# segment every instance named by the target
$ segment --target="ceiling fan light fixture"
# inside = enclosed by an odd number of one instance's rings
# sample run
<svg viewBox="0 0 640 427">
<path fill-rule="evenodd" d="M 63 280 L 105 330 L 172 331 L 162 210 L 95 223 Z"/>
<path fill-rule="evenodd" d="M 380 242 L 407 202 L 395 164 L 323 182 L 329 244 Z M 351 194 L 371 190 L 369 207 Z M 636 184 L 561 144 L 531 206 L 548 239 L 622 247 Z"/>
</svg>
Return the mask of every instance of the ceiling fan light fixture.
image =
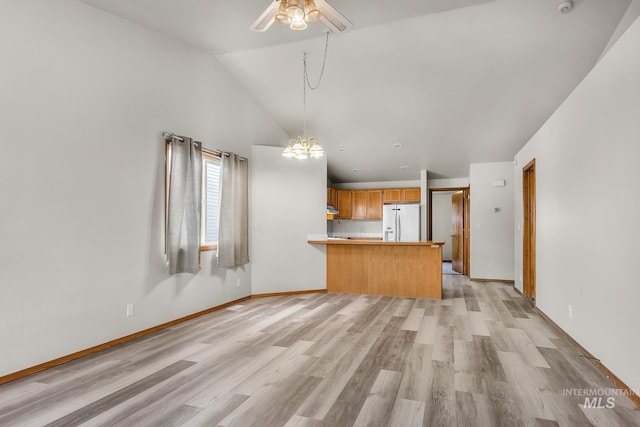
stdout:
<svg viewBox="0 0 640 427">
<path fill-rule="evenodd" d="M 301 17 L 294 17 L 290 25 L 290 28 L 297 31 L 306 29 L 307 28 L 307 24 L 303 18 Z"/>
<path fill-rule="evenodd" d="M 306 0 L 304 4 L 305 21 L 310 24 L 315 22 L 319 20 L 321 14 L 316 5 L 314 0 Z"/>
<path fill-rule="evenodd" d="M 350 21 L 334 8 L 325 0 L 271 0 L 270 4 L 267 8 L 250 27 L 251 31 L 264 32 L 274 23 L 290 26 L 291 29 L 298 30 L 302 30 L 307 28 L 307 24 L 311 24 L 320 20 L 333 32 L 343 32 L 349 30 L 353 25 Z"/>
<path fill-rule="evenodd" d="M 304 16 L 304 9 L 303 11 L 301 0 L 288 0 L 287 3 L 286 9 L 286 13 L 290 16 L 293 21 L 297 18 L 303 18 Z"/>
<path fill-rule="evenodd" d="M 290 25 L 292 20 L 290 16 L 287 14 L 286 10 L 288 5 L 288 1 L 286 0 L 281 0 L 279 7 L 278 12 L 275 17 L 275 21 L 279 23 L 280 24 L 286 25 Z"/>
</svg>

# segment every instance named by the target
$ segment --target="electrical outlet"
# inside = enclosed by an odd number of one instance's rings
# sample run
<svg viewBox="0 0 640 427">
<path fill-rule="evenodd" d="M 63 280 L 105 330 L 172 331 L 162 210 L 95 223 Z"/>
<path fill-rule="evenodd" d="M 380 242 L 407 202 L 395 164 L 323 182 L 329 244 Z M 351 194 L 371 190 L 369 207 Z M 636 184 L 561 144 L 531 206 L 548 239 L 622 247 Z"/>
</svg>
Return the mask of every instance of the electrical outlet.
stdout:
<svg viewBox="0 0 640 427">
<path fill-rule="evenodd" d="M 126 309 L 126 317 L 130 317 L 134 316 L 134 304 L 127 304 Z"/>
<path fill-rule="evenodd" d="M 568 305 L 568 313 L 569 319 L 573 319 L 573 309 L 572 305 Z"/>
<path fill-rule="evenodd" d="M 241 279 L 237 279 L 236 282 L 236 287 L 239 288 L 240 288 L 241 283 Z"/>
</svg>

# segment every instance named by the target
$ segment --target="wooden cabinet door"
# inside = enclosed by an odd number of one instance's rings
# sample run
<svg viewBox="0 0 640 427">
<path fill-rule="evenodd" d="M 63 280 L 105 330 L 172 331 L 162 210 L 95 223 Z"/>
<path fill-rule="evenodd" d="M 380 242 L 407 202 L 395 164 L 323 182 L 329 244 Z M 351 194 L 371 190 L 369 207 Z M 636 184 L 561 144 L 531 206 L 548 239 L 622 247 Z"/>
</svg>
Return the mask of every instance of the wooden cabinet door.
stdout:
<svg viewBox="0 0 640 427">
<path fill-rule="evenodd" d="M 330 187 L 327 187 L 327 205 L 333 206 L 335 209 L 337 205 L 337 192 L 334 188 Z"/>
<path fill-rule="evenodd" d="M 401 194 L 401 202 L 412 203 L 420 202 L 420 188 L 403 188 Z"/>
<path fill-rule="evenodd" d="M 337 190 L 337 208 L 339 212 L 338 218 L 342 219 L 351 219 L 352 215 L 352 191 L 348 190 Z"/>
<path fill-rule="evenodd" d="M 367 219 L 367 211 L 368 191 L 364 190 L 358 190 L 356 191 L 352 191 L 352 213 L 351 218 L 355 220 Z"/>
<path fill-rule="evenodd" d="M 366 215 L 367 219 L 382 219 L 382 204 L 383 190 L 368 190 L 367 193 L 367 210 Z"/>
<path fill-rule="evenodd" d="M 401 190 L 399 189 L 387 189 L 383 190 L 383 202 L 386 203 L 397 203 L 401 201 Z"/>
</svg>

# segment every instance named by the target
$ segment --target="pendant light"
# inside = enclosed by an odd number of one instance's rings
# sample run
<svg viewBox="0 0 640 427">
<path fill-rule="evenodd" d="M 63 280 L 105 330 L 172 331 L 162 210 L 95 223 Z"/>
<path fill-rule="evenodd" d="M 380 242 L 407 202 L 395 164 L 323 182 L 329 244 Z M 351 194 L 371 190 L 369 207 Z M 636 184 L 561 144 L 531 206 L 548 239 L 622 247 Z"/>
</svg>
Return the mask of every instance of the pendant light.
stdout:
<svg viewBox="0 0 640 427">
<path fill-rule="evenodd" d="M 322 68 L 316 85 L 312 86 L 309 81 L 307 68 L 306 53 L 303 53 L 303 128 L 302 135 L 290 140 L 287 146 L 283 151 L 282 156 L 288 158 L 294 158 L 302 160 L 310 158 L 319 158 L 324 156 L 324 149 L 318 143 L 315 137 L 306 138 L 306 91 L 307 87 L 312 90 L 318 89 L 324 72 L 326 61 L 328 44 L 329 32 L 326 35 L 324 55 Z"/>
</svg>

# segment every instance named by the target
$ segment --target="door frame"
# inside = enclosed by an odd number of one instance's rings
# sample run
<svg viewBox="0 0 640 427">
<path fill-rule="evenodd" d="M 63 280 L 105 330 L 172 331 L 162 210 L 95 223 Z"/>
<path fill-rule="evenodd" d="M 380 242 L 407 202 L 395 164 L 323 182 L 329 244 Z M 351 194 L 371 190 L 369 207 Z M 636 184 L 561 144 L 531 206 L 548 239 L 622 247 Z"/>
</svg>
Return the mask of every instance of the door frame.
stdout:
<svg viewBox="0 0 640 427">
<path fill-rule="evenodd" d="M 463 191 L 464 208 L 463 229 L 464 242 L 463 243 L 463 253 L 464 275 L 469 276 L 470 272 L 470 186 L 464 187 L 428 188 L 428 232 L 427 239 L 431 241 L 433 233 L 433 219 L 432 214 L 433 196 L 433 192 L 452 192 Z"/>
<path fill-rule="evenodd" d="M 522 260 L 523 270 L 523 295 L 527 298 L 531 298 L 535 303 L 536 291 L 536 159 L 534 158 L 522 168 L 523 210 L 523 256 Z"/>
</svg>

